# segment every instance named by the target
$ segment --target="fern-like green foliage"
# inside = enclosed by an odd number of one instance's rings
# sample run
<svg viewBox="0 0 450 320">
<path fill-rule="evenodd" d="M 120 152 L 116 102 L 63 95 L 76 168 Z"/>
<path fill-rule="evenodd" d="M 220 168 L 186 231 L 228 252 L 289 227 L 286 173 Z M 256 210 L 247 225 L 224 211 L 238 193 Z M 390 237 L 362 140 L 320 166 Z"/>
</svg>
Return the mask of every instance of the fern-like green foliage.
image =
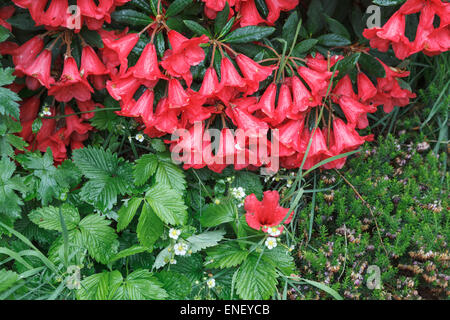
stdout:
<svg viewBox="0 0 450 320">
<path fill-rule="evenodd" d="M 81 189 L 81 197 L 86 201 L 103 211 L 111 209 L 116 204 L 118 195 L 122 195 L 131 191 L 132 185 L 132 168 L 130 164 L 123 159 L 118 157 L 110 151 L 88 146 L 82 149 L 75 150 L 73 154 L 73 161 L 83 174 L 88 180 Z"/>
</svg>

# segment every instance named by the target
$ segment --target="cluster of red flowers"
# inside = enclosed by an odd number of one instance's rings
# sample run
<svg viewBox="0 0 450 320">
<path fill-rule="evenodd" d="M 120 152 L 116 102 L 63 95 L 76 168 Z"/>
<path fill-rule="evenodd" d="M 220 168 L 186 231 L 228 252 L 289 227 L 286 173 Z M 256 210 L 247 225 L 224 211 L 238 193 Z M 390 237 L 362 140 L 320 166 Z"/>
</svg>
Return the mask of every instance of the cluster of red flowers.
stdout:
<svg viewBox="0 0 450 320">
<path fill-rule="evenodd" d="M 37 25 L 44 25 L 48 29 L 45 33 L 32 38 L 20 46 L 10 41 L 0 44 L 0 54 L 11 54 L 16 69 L 14 75 L 25 78 L 25 84 L 30 90 L 46 89 L 23 103 L 21 115 L 23 130 L 20 134 L 30 145 L 31 149 L 43 150 L 50 146 L 57 161 L 66 157 L 66 146 L 80 148 L 92 126 L 83 122 L 94 115 L 88 112 L 102 106 L 92 101 L 93 91 L 106 88 L 112 97 L 120 102 L 120 115 L 134 118 L 143 125 L 144 132 L 151 137 L 161 137 L 181 129 L 193 131 L 196 123 L 202 122 L 202 135 L 218 119 L 222 120 L 222 131 L 218 153 L 213 151 L 207 141 L 170 140 L 171 151 L 181 144 L 188 148 L 193 159 L 201 148 L 202 161 L 186 163 L 185 168 L 201 168 L 206 166 L 219 173 L 226 167 L 224 157 L 244 155 L 244 163 L 234 162 L 236 170 L 270 165 L 272 142 L 267 135 L 270 130 L 279 130 L 279 151 L 276 155 L 285 168 L 299 168 L 306 154 L 304 168 L 308 169 L 323 160 L 356 149 L 373 136 L 360 136 L 357 130 L 368 126 L 367 114 L 375 111 L 381 104 L 388 113 L 395 106 L 405 106 L 414 95 L 408 90 L 401 88 L 397 80 L 409 74 L 384 65 L 387 77 L 376 79 L 376 85 L 361 71 L 357 77 L 357 94 L 348 75 L 344 77 L 334 86 L 332 67 L 344 56 L 334 56 L 328 59 L 319 54 L 292 61 L 298 75 L 287 77 L 274 76 L 274 81 L 265 88 L 261 96 L 255 96 L 264 81 L 268 80 L 274 71 L 279 72 L 278 65 L 265 66 L 242 54 L 236 53 L 227 45 L 204 35 L 189 39 L 166 25 L 159 14 L 153 24 L 140 33 L 98 29 L 104 47 L 95 49 L 82 41 L 80 68 L 71 54 L 72 31 L 66 31 L 64 23 L 56 22 L 53 17 L 61 17 L 67 8 L 67 0 L 37 1 L 15 0 L 16 5 L 29 10 Z M 236 0 L 227 3 L 238 12 L 240 26 L 263 23 L 273 24 L 282 12 L 293 9 L 299 1 L 267 0 L 269 15 L 264 20 L 258 14 L 253 0 L 240 1 Z M 92 0 L 77 0 L 84 21 L 90 29 L 109 21 L 112 10 L 128 1 L 101 0 L 97 3 Z M 128 57 L 146 29 L 153 38 L 156 32 L 166 31 L 170 47 L 159 62 L 154 42 L 147 43 L 135 66 L 129 66 Z M 211 65 L 205 72 L 201 86 L 194 90 L 191 68 L 205 61 L 205 52 L 202 46 L 210 46 L 212 53 L 211 62 L 220 49 L 222 58 L 219 69 Z M 253 137 L 269 151 L 266 158 L 259 157 L 257 163 L 249 162 L 253 151 L 251 138 L 241 141 L 229 133 L 229 126 L 244 130 L 249 137 Z M 54 103 L 49 105 L 39 133 L 34 135 L 30 127 L 39 114 L 40 94 L 44 91 L 54 98 Z M 207 13 L 211 16 L 225 7 L 225 1 L 204 1 Z M 167 82 L 165 96 L 156 102 L 154 89 L 160 80 Z M 65 56 L 52 56 L 52 48 L 60 39 L 67 48 Z M 345 162 L 344 158 L 326 164 L 323 168 L 341 168 Z M 0 18 L 5 19 L 13 14 L 14 8 L 5 7 L 0 10 Z M 319 111 L 323 106 L 324 114 L 318 128 L 313 130 Z M 57 101 L 65 105 L 63 112 L 54 106 Z M 74 112 L 75 105 L 83 113 L 80 118 Z M 311 138 L 312 143 L 308 154 L 306 150 Z M 46 44 L 44 40 L 50 37 L 51 41 Z"/>
<path fill-rule="evenodd" d="M 50 29 L 55 29 L 62 27 L 79 31 L 84 23 L 90 30 L 97 30 L 101 28 L 105 22 L 110 24 L 111 20 L 110 14 L 115 11 L 116 6 L 122 6 L 131 0 L 103 0 L 99 1 L 89 0 L 77 0 L 73 11 L 69 9 L 69 0 L 49 0 L 34 0 L 12 0 L 18 7 L 27 9 L 37 26 L 43 25 Z"/>
<path fill-rule="evenodd" d="M 222 11 L 224 9 L 227 1 L 230 7 L 234 7 L 235 11 L 240 13 L 240 17 L 239 22 L 241 27 L 253 25 L 266 24 L 273 25 L 278 20 L 281 11 L 289 11 L 295 8 L 299 4 L 299 0 L 267 0 L 266 3 L 268 11 L 268 16 L 264 19 L 259 13 L 254 0 L 201 0 L 205 3 L 205 7 L 204 11 L 206 16 L 211 19 L 215 19 L 218 12 Z M 233 16 L 233 11 L 230 9 L 230 15 Z"/>
<path fill-rule="evenodd" d="M 407 0 L 400 8 L 387 22 L 382 28 L 373 28 L 364 30 L 363 35 L 370 40 L 370 46 L 384 52 L 388 51 L 391 44 L 397 58 L 402 60 L 413 54 L 421 51 L 430 56 L 436 55 L 450 50 L 450 3 L 439 0 Z M 406 16 L 417 13 L 420 12 L 420 18 L 414 41 L 410 41 L 405 34 Z M 439 26 L 435 27 L 435 16 L 439 16 Z"/>
<path fill-rule="evenodd" d="M 60 119 L 55 116 L 55 107 L 46 107 L 43 112 L 50 117 L 42 119 L 42 123 L 37 133 L 33 133 L 33 124 L 41 108 L 41 104 L 39 96 L 34 96 L 24 100 L 21 106 L 20 121 L 22 126 L 22 130 L 19 134 L 28 144 L 28 150 L 37 150 L 44 152 L 49 148 L 51 149 L 55 162 L 59 163 L 67 158 L 67 147 L 73 150 L 83 147 L 83 143 L 88 137 L 88 132 L 93 129 L 90 124 L 83 122 L 94 115 L 87 112 L 80 117 L 75 114 L 73 109 L 69 105 L 65 105 L 65 117 Z M 79 102 L 80 109 L 83 109 L 83 103 Z"/>
</svg>

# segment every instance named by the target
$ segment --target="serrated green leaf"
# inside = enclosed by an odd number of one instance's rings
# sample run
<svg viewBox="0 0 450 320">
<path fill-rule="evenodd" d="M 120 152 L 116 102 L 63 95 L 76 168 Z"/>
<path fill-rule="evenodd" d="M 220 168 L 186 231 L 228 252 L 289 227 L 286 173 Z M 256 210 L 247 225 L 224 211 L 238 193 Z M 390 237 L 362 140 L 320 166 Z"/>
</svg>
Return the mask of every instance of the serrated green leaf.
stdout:
<svg viewBox="0 0 450 320">
<path fill-rule="evenodd" d="M 82 300 L 109 300 L 116 299 L 120 298 L 121 294 L 119 289 L 123 282 L 123 277 L 119 271 L 115 270 L 116 271 L 108 272 L 104 271 L 104 272 L 92 275 L 86 278 L 81 281 L 81 288 L 77 292 L 77 299 Z"/>
<path fill-rule="evenodd" d="M 183 225 L 187 218 L 187 208 L 184 204 L 184 202 L 179 193 L 165 185 L 157 184 L 148 190 L 145 196 L 146 201 L 150 206 L 159 218 L 166 223 L 174 225 Z"/>
<path fill-rule="evenodd" d="M 155 178 L 157 183 L 170 186 L 173 189 L 181 193 L 185 191 L 186 187 L 186 182 L 184 172 L 178 166 L 173 163 L 169 157 L 161 155 L 158 155 L 159 161 L 158 167 L 157 169 Z"/>
<path fill-rule="evenodd" d="M 155 275 L 162 284 L 162 286 L 166 291 L 168 295 L 169 299 L 178 300 L 182 300 L 187 299 L 189 294 L 191 290 L 191 286 L 188 279 L 183 275 L 179 273 L 170 271 L 161 271 Z"/>
<path fill-rule="evenodd" d="M 136 164 L 133 169 L 133 173 L 136 185 L 141 186 L 146 183 L 151 176 L 155 173 L 158 166 L 158 157 L 153 154 L 147 154 L 136 160 Z"/>
<path fill-rule="evenodd" d="M 128 300 L 159 300 L 167 298 L 167 294 L 166 290 L 162 288 L 163 284 L 154 277 L 152 273 L 147 270 L 138 270 L 128 275 L 123 284 L 123 299 Z"/>
<path fill-rule="evenodd" d="M 267 300 L 275 293 L 277 284 L 278 283 L 276 269 L 272 264 L 268 263 L 263 259 L 259 259 L 259 254 L 253 253 L 248 256 L 237 272 L 235 285 L 237 294 L 244 300 Z"/>
<path fill-rule="evenodd" d="M 191 236 L 185 240 L 190 244 L 189 248 L 192 252 L 193 253 L 200 251 L 206 248 L 215 246 L 222 240 L 224 235 L 225 235 L 225 231 L 221 230 L 218 230 L 214 231 L 209 231 L 196 235 Z"/>
<path fill-rule="evenodd" d="M 155 242 L 160 238 L 164 231 L 164 225 L 160 218 L 156 215 L 147 203 L 144 203 L 137 227 L 137 235 L 140 243 L 147 247 L 152 247 Z"/>
<path fill-rule="evenodd" d="M 233 201 L 225 200 L 218 205 L 214 204 L 209 204 L 202 212 L 202 214 L 199 219 L 200 223 L 205 227 L 214 227 L 227 222 L 233 221 L 237 214 L 237 208 Z"/>
<path fill-rule="evenodd" d="M 0 270 L 0 293 L 8 289 L 14 285 L 19 279 L 19 275 L 15 272 L 9 270 L 1 269 Z"/>
<path fill-rule="evenodd" d="M 240 248 L 240 246 L 235 243 L 229 242 L 231 243 L 225 243 L 209 249 L 207 249 L 207 257 L 205 265 L 208 268 L 218 268 L 222 269 L 235 267 L 242 263 L 246 258 L 248 256 L 249 252 Z"/>
<path fill-rule="evenodd" d="M 109 151 L 89 146 L 82 149 L 78 149 L 73 152 L 73 160 L 76 165 L 89 180 L 81 189 L 81 196 L 87 201 L 104 211 L 110 209 L 117 201 L 117 196 L 128 192 L 132 184 L 132 169 L 130 164 Z"/>
<path fill-rule="evenodd" d="M 131 222 L 137 211 L 137 210 L 141 204 L 143 198 L 132 198 L 125 204 L 120 208 L 118 212 L 118 216 L 117 231 L 121 231 L 125 229 L 129 224 Z"/>
<path fill-rule="evenodd" d="M 36 224 L 40 227 L 49 230 L 54 230 L 62 232 L 62 229 L 59 212 L 60 208 L 52 206 L 38 208 L 32 211 L 28 216 L 31 221 Z M 80 216 L 76 208 L 68 204 L 63 204 L 61 207 L 61 212 L 68 231 L 71 230 L 77 227 L 77 226 L 80 221 Z"/>
<path fill-rule="evenodd" d="M 85 245 L 90 255 L 96 260 L 104 264 L 105 264 L 114 256 L 117 251 L 118 246 L 117 235 L 114 230 L 108 225 L 111 223 L 102 216 L 94 214 L 95 215 L 89 215 L 79 222 L 79 228 L 81 232 L 83 244 Z"/>
</svg>

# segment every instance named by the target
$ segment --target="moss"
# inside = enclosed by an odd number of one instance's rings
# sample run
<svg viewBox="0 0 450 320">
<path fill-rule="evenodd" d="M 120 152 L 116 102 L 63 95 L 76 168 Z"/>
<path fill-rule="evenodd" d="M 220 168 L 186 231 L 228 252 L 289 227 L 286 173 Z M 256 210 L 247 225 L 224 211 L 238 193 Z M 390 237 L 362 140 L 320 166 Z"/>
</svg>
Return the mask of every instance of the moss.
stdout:
<svg viewBox="0 0 450 320">
<path fill-rule="evenodd" d="M 323 174 L 317 189 L 330 188 L 329 181 L 335 178 L 336 186 L 332 191 L 316 194 L 313 231 L 308 245 L 300 245 L 297 262 L 303 277 L 313 280 L 327 283 L 348 298 L 359 299 L 448 299 L 450 290 L 447 286 L 449 271 L 448 240 L 450 235 L 448 205 L 448 190 L 449 174 L 444 172 L 443 156 L 437 157 L 429 150 L 421 151 L 419 144 L 406 141 L 406 135 L 397 139 L 390 135 L 386 138 L 380 138 L 376 148 L 366 146 L 359 156 L 352 159 L 340 174 L 346 178 L 349 183 L 344 182 L 342 177 L 336 172 Z M 382 289 L 368 289 L 367 282 L 371 274 L 367 272 L 370 266 L 376 266 L 381 270 Z M 300 233 L 309 228 L 309 219 L 312 204 L 310 202 L 300 213 Z M 316 288 L 302 286 L 299 290 L 305 298 L 317 298 Z M 353 185 L 355 189 L 367 203 L 363 202 L 349 184 Z"/>
</svg>

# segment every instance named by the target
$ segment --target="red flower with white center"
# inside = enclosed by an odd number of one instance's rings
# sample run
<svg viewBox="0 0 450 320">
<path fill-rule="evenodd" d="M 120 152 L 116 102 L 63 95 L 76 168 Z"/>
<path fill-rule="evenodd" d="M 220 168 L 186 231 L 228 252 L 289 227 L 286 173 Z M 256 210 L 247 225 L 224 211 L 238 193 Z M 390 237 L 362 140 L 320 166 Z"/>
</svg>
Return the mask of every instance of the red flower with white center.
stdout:
<svg viewBox="0 0 450 320">
<path fill-rule="evenodd" d="M 281 225 L 283 221 L 286 217 L 289 211 L 289 208 L 284 208 L 279 205 L 279 195 L 278 191 L 265 191 L 263 194 L 263 200 L 259 201 L 254 194 L 247 196 L 245 200 L 244 207 L 246 211 L 246 220 L 248 225 L 255 230 L 261 230 L 267 233 L 269 227 L 274 227 Z M 290 215 L 284 222 L 284 224 L 288 224 L 292 221 L 293 211 Z M 278 230 L 282 231 L 284 227 L 280 226 Z"/>
</svg>

